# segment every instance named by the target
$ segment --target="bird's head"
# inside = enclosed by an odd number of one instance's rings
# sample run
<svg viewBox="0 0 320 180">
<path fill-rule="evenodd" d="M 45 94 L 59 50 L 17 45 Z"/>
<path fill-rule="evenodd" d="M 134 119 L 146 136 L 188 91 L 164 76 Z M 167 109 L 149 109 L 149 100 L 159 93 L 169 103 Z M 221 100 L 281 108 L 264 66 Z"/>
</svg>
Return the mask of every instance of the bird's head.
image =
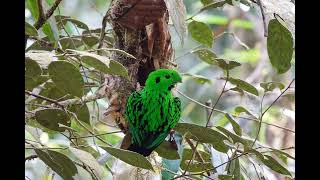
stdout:
<svg viewBox="0 0 320 180">
<path fill-rule="evenodd" d="M 148 77 L 146 81 L 146 87 L 149 88 L 162 90 L 166 90 L 170 91 L 175 85 L 176 83 L 181 82 L 182 82 L 182 79 L 178 72 L 174 70 L 170 69 L 158 69 L 158 70 L 151 72 Z"/>
</svg>

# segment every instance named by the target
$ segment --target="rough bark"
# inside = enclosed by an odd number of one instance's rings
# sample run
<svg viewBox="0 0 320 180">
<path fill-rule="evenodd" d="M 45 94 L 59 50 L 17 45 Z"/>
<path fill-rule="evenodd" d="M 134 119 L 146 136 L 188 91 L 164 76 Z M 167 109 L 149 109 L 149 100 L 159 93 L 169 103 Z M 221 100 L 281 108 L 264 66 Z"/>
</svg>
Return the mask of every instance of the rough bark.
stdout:
<svg viewBox="0 0 320 180">
<path fill-rule="evenodd" d="M 108 12 L 108 17 L 110 18 L 114 33 L 115 40 L 114 47 L 125 51 L 136 57 L 136 59 L 130 58 L 117 54 L 113 54 L 113 59 L 123 64 L 128 70 L 130 79 L 109 75 L 105 75 L 105 92 L 110 101 L 110 105 L 106 111 L 105 115 L 116 121 L 118 125 L 122 130 L 126 131 L 127 127 L 124 118 L 124 113 L 127 97 L 135 90 L 139 90 L 140 86 L 144 86 L 148 74 L 156 69 L 163 68 L 170 68 L 173 57 L 173 51 L 171 41 L 171 37 L 168 28 L 169 15 L 163 0 L 114 0 L 112 3 Z"/>
</svg>

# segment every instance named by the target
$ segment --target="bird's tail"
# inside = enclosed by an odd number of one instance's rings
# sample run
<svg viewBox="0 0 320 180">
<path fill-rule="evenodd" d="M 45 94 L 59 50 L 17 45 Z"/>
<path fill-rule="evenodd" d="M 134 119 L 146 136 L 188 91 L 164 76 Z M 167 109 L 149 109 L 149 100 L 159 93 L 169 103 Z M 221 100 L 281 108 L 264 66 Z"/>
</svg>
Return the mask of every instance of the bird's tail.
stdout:
<svg viewBox="0 0 320 180">
<path fill-rule="evenodd" d="M 138 146 L 134 144 L 130 144 L 129 148 L 127 150 L 133 151 L 137 153 L 141 154 L 146 157 L 147 156 L 149 156 L 152 152 L 153 150 L 152 149 L 148 149 L 141 147 Z"/>
</svg>

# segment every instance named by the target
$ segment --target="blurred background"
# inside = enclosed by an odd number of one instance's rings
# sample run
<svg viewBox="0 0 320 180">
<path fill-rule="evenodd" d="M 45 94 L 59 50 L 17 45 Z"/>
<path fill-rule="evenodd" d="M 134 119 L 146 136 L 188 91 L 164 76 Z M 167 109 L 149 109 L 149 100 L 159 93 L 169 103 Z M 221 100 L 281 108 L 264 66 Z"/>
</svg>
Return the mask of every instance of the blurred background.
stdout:
<svg viewBox="0 0 320 180">
<path fill-rule="evenodd" d="M 259 8 L 255 7 L 241 6 L 240 7 L 225 5 L 224 7 L 203 12 L 193 18 L 196 20 L 209 24 L 214 34 L 220 34 L 219 36 L 215 36 L 213 48 L 212 49 L 218 57 L 240 62 L 242 65 L 230 72 L 230 76 L 241 79 L 255 86 L 259 91 L 260 96 L 258 97 L 245 93 L 242 96 L 239 92 L 229 91 L 223 95 L 216 108 L 228 112 L 234 112 L 234 108 L 241 105 L 254 114 L 258 116 L 260 112 L 260 102 L 263 94 L 263 90 L 260 86 L 260 82 L 268 82 L 272 81 L 279 82 L 287 86 L 295 76 L 294 58 L 291 70 L 279 76 L 270 64 L 267 52 L 266 39 L 263 35 L 264 30 Z M 182 47 L 179 38 L 172 25 L 170 28 L 177 63 L 179 72 L 201 75 L 211 80 L 211 83 L 200 84 L 189 78 L 185 78 L 182 84 L 179 84 L 178 90 L 184 94 L 204 104 L 207 100 L 216 101 L 222 89 L 224 81 L 218 79 L 225 76 L 220 68 L 210 65 L 200 60 L 196 54 L 190 52 L 200 46 L 189 35 Z M 58 10 L 61 15 L 70 16 L 87 24 L 90 29 L 101 28 L 101 24 L 103 17 L 107 10 L 110 2 L 109 0 L 66 0 L 61 3 Z M 264 122 L 281 126 L 294 131 L 295 127 L 295 108 L 294 83 L 284 97 L 280 98 L 278 102 L 270 109 L 264 117 Z M 258 139 L 261 143 L 277 149 L 286 148 L 295 146 L 295 133 L 290 131 L 265 124 L 262 124 L 260 134 Z M 196 104 L 177 93 L 182 101 L 183 110 L 181 119 L 185 122 L 191 122 L 200 125 L 205 125 L 207 118 L 206 110 L 202 107 Z M 28 178 L 36 180 L 51 179 L 50 171 L 41 160 L 36 159 L 25 163 L 25 173 Z M 99 107 L 89 103 L 88 104 L 90 110 L 93 115 L 99 114 L 95 125 L 105 131 L 114 131 L 117 129 L 112 127 L 112 122 L 104 118 L 102 114 L 108 105 L 108 100 L 98 100 Z M 249 137 L 254 138 L 257 132 L 258 123 L 247 119 L 239 119 L 239 124 L 243 129 L 243 133 Z M 188 15 L 188 17 L 193 15 L 203 6 L 200 0 L 184 0 Z M 66 138 L 60 135 L 52 136 L 44 132 L 41 132 L 41 141 L 47 144 L 58 142 L 63 143 Z M 212 125 L 217 125 L 224 126 L 228 129 L 232 128 L 228 120 L 221 114 L 214 112 L 212 119 Z M 281 93 L 279 89 L 275 90 L 266 94 L 263 101 L 263 108 L 268 107 Z M 252 179 L 257 179 L 254 168 L 249 162 L 243 161 L 242 165 Z M 274 173 L 267 168 L 263 168 L 263 172 L 267 175 L 267 179 L 283 179 L 283 177 Z M 104 137 L 115 144 L 121 139 L 123 135 L 119 133 L 117 134 L 107 135 Z M 26 5 L 25 14 L 25 20 L 31 23 L 36 22 L 32 17 L 30 11 Z M 288 159 L 289 170 L 294 173 L 294 160 Z M 67 24 L 68 31 L 74 34 L 80 33 L 72 26 Z M 85 171 L 78 179 L 91 179 Z M 294 149 L 286 150 L 290 155 L 294 156 Z M 231 34 L 221 34 L 221 32 L 228 32 L 236 34 L 236 38 Z M 127 169 L 123 164 L 117 171 Z M 230 89 L 233 86 L 229 83 L 226 89 Z M 107 175 L 105 179 L 111 179 L 112 176 Z M 161 179 L 161 176 L 155 176 L 154 179 Z M 222 157 L 216 161 L 223 161 L 222 159 L 227 157 Z M 26 155 L 31 153 L 26 149 Z M 243 43 L 250 48 L 247 50 Z M 60 179 L 57 175 L 53 179 Z M 28 41 L 28 46 L 33 42 Z"/>
</svg>

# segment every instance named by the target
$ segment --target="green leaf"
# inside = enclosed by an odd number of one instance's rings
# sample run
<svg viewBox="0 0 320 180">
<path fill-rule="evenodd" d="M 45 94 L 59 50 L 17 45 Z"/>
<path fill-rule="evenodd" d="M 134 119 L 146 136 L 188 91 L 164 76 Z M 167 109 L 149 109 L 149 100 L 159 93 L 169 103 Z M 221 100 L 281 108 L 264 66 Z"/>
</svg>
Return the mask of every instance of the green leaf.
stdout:
<svg viewBox="0 0 320 180">
<path fill-rule="evenodd" d="M 228 147 L 225 145 L 223 141 L 228 139 L 226 136 L 215 130 L 208 128 L 200 126 L 194 124 L 184 123 L 178 123 L 175 127 L 174 129 L 182 134 L 186 134 L 188 132 L 192 134 L 193 136 L 189 137 L 195 140 L 197 140 L 203 143 L 209 143 L 217 150 L 225 153 L 228 151 Z"/>
<path fill-rule="evenodd" d="M 291 173 L 277 161 L 275 159 L 268 155 L 264 155 L 264 159 L 260 159 L 263 163 L 265 165 L 274 171 L 284 175 L 288 175 L 291 176 Z"/>
<path fill-rule="evenodd" d="M 38 63 L 35 61 L 28 58 L 26 58 L 25 61 L 25 89 L 30 91 L 34 88 L 46 81 L 49 78 L 42 76 L 41 75 L 42 71 Z"/>
<path fill-rule="evenodd" d="M 215 53 L 208 49 L 199 49 L 191 52 L 197 54 L 200 59 L 205 62 L 212 65 L 216 64 L 216 61 L 215 60 L 217 57 Z"/>
<path fill-rule="evenodd" d="M 95 45 L 99 42 L 99 38 L 97 36 L 84 34 L 82 36 L 82 41 L 87 45 L 91 47 Z"/>
<path fill-rule="evenodd" d="M 235 85 L 241 89 L 252 94 L 257 96 L 259 95 L 258 91 L 255 87 L 248 83 L 240 79 L 236 79 L 236 78 L 229 77 L 229 82 Z M 225 80 L 227 79 L 225 78 L 221 78 Z"/>
<path fill-rule="evenodd" d="M 258 159 L 263 160 L 264 159 L 264 155 L 260 152 L 254 149 L 247 149 L 246 152 L 253 153 Z"/>
<path fill-rule="evenodd" d="M 267 45 L 268 55 L 271 63 L 273 67 L 275 67 L 278 73 L 278 74 L 282 74 L 286 72 L 290 69 L 291 65 L 290 63 L 292 59 L 293 51 L 293 39 L 291 34 L 289 30 L 285 27 L 284 22 L 280 22 L 283 20 L 277 19 L 273 19 L 269 21 L 268 30 Z"/>
<path fill-rule="evenodd" d="M 77 169 L 75 165 L 68 157 L 61 153 L 56 151 L 49 150 L 45 150 L 35 149 L 36 154 L 38 155 L 40 159 L 54 171 L 64 179 L 67 180 L 72 180 L 74 179 L 73 176 L 78 173 Z"/>
<path fill-rule="evenodd" d="M 30 24 L 26 22 L 25 23 L 25 34 L 32 36 L 38 36 L 38 34 L 37 29 Z"/>
<path fill-rule="evenodd" d="M 241 64 L 235 61 L 229 61 L 219 58 L 217 58 L 215 59 L 217 63 L 216 64 L 221 68 L 225 70 L 230 70 L 236 67 L 241 66 Z"/>
<path fill-rule="evenodd" d="M 218 175 L 218 180 L 233 180 L 233 175 Z"/>
<path fill-rule="evenodd" d="M 37 62 L 33 60 L 29 59 L 25 59 L 25 76 L 27 76 L 31 77 L 36 78 L 41 75 L 42 71 L 41 68 Z"/>
<path fill-rule="evenodd" d="M 234 91 L 240 93 L 240 96 L 243 96 L 244 95 L 244 91 L 241 89 L 237 87 L 234 87 L 228 90 Z"/>
<path fill-rule="evenodd" d="M 39 15 L 39 13 L 38 9 L 37 0 L 27 0 L 26 3 L 27 8 L 29 9 L 34 20 L 37 20 Z"/>
<path fill-rule="evenodd" d="M 46 82 L 43 88 L 39 94 L 43 96 L 47 97 L 54 100 L 58 100 L 58 99 L 62 101 L 62 100 L 66 100 L 68 97 L 64 92 L 57 88 L 55 84 L 52 82 Z M 41 104 L 44 101 L 41 99 L 37 99 L 37 103 Z M 48 104 L 50 104 L 49 102 Z"/>
<path fill-rule="evenodd" d="M 161 157 L 167 159 L 173 160 L 180 159 L 180 157 L 177 151 L 172 145 L 170 142 L 166 141 L 164 141 L 161 145 L 156 148 L 155 150 L 158 154 Z"/>
<path fill-rule="evenodd" d="M 250 116 L 256 117 L 252 114 L 254 113 L 252 113 L 242 106 L 237 106 L 235 109 L 236 114 L 238 115 L 243 112 Z"/>
<path fill-rule="evenodd" d="M 244 146 L 248 146 L 250 144 L 250 140 L 246 139 L 245 139 L 241 137 L 236 134 L 233 133 L 222 127 L 218 126 L 216 128 L 223 133 L 232 139 L 233 143 L 237 143 L 236 142 L 243 144 Z"/>
<path fill-rule="evenodd" d="M 109 59 L 109 58 L 95 54 L 82 51 L 69 50 L 75 52 L 81 55 L 81 61 L 89 66 L 90 66 L 104 73 L 108 74 L 117 75 L 125 77 L 128 77 L 128 72 L 126 68 L 120 63 L 116 61 L 112 60 Z"/>
<path fill-rule="evenodd" d="M 89 153 L 85 151 L 71 147 L 69 147 L 69 149 L 75 156 L 78 159 L 83 163 L 90 167 L 94 173 L 97 177 L 101 177 L 103 174 L 103 168 L 101 166 L 93 156 Z"/>
<path fill-rule="evenodd" d="M 91 147 L 86 139 L 80 137 L 82 136 L 77 133 L 78 132 L 73 132 L 72 134 L 75 139 L 76 137 L 77 147 L 75 147 L 72 143 L 71 146 L 87 152 L 91 154 L 94 158 L 98 158 L 100 156 L 100 152 L 99 154 L 95 149 Z"/>
<path fill-rule="evenodd" d="M 42 110 L 36 111 L 35 116 L 37 122 L 43 126 L 51 130 L 62 132 L 64 132 L 66 128 L 64 127 L 59 127 L 59 124 L 61 124 L 65 126 L 70 127 L 71 123 L 69 116 L 62 110 L 58 109 L 44 109 Z"/>
<path fill-rule="evenodd" d="M 64 37 L 60 39 L 59 40 L 59 41 L 62 47 L 62 49 L 75 49 L 83 45 L 83 43 L 81 39 L 77 38 L 74 38 Z"/>
<path fill-rule="evenodd" d="M 214 2 L 207 4 L 202 8 L 199 10 L 202 11 L 212 9 L 213 9 L 224 6 L 224 4 L 228 3 L 225 1 L 217 1 L 219 2 Z"/>
<path fill-rule="evenodd" d="M 213 2 L 213 0 L 201 0 L 201 2 L 203 5 L 207 5 Z"/>
<path fill-rule="evenodd" d="M 201 160 L 196 156 L 194 156 L 194 161 L 191 163 L 190 164 L 187 171 L 192 172 L 198 172 L 203 171 L 207 169 L 213 168 L 213 167 L 210 161 L 210 154 L 206 152 L 199 150 L 197 150 L 203 159 L 204 161 L 202 164 Z M 180 166 L 182 170 L 186 170 L 187 167 L 189 162 L 192 158 L 193 151 L 191 150 L 193 149 L 185 149 L 184 148 L 183 153 Z"/>
<path fill-rule="evenodd" d="M 58 41 L 59 37 L 59 31 L 57 27 L 56 22 L 54 18 L 55 17 L 50 17 L 42 27 L 43 28 L 41 28 L 45 35 L 47 35 L 50 41 L 50 42 L 54 42 Z"/>
<path fill-rule="evenodd" d="M 108 152 L 108 153 L 117 158 L 133 166 L 139 167 L 145 169 L 154 171 L 154 170 L 151 163 L 143 156 L 142 155 L 135 152 L 130 151 L 121 149 L 114 148 L 110 147 L 100 146 L 102 148 Z"/>
<path fill-rule="evenodd" d="M 227 171 L 228 169 L 228 174 L 232 174 L 233 177 L 232 180 L 240 180 L 241 178 L 240 165 L 239 158 L 238 158 L 234 160 L 229 163 L 228 164 L 226 168 Z"/>
<path fill-rule="evenodd" d="M 291 158 L 291 159 L 295 160 L 295 158 L 289 154 L 281 150 L 272 148 L 267 148 L 270 149 L 271 149 L 274 154 L 278 155 L 282 155 L 288 157 L 286 158 Z"/>
<path fill-rule="evenodd" d="M 278 82 L 267 82 L 263 83 L 260 83 L 260 85 L 264 90 L 265 92 L 272 91 L 276 88 L 280 88 L 278 89 L 281 90 L 285 88 L 285 87 L 282 83 Z"/>
<path fill-rule="evenodd" d="M 78 20 L 71 18 L 67 16 L 59 16 L 59 20 L 57 20 L 59 28 L 60 27 L 62 27 L 60 26 L 67 24 L 65 23 L 70 22 L 76 26 L 76 27 L 87 30 L 88 32 L 89 30 L 88 26 L 84 23 Z"/>
<path fill-rule="evenodd" d="M 188 25 L 188 29 L 193 39 L 202 44 L 210 48 L 212 47 L 213 43 L 213 33 L 209 27 L 209 26 L 204 23 L 195 21 L 193 21 Z"/>
<path fill-rule="evenodd" d="M 48 69 L 49 74 L 52 80 L 59 89 L 65 92 L 78 97 L 82 97 L 83 96 L 84 82 L 82 76 L 79 71 L 75 66 L 70 63 L 66 61 L 54 61 L 49 64 Z"/>
<path fill-rule="evenodd" d="M 195 81 L 200 84 L 204 84 L 206 83 L 211 84 L 211 80 L 205 77 L 204 76 L 191 74 L 186 73 L 182 75 L 191 77 L 194 81 Z"/>
<path fill-rule="evenodd" d="M 239 124 L 234 120 L 233 116 L 228 113 L 226 114 L 225 115 L 228 120 L 229 120 L 232 125 L 234 131 L 237 135 L 242 136 L 242 130 Z"/>
<path fill-rule="evenodd" d="M 89 126 L 90 124 L 90 115 L 89 110 L 86 104 L 81 104 L 77 105 L 73 105 L 69 107 L 69 110 L 74 113 L 75 113 L 76 117 L 77 115 L 78 120 L 79 120 L 88 124 Z"/>
</svg>

